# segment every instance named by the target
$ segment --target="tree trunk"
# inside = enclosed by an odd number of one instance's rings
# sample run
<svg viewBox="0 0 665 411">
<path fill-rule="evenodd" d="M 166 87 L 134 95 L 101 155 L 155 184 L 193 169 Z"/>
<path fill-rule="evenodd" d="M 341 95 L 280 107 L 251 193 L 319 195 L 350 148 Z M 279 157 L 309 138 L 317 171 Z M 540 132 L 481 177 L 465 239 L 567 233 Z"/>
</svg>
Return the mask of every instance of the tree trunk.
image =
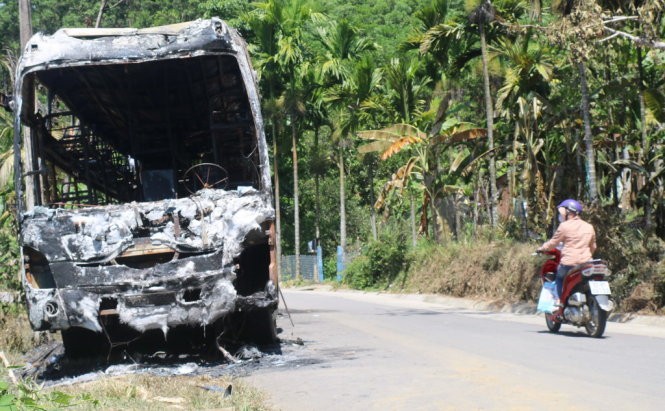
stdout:
<svg viewBox="0 0 665 411">
<path fill-rule="evenodd" d="M 485 30 L 484 24 L 480 23 L 480 34 L 483 72 L 484 88 L 487 128 L 488 148 L 490 152 L 489 157 L 489 164 L 490 186 L 489 201 L 490 219 L 492 227 L 496 227 L 498 223 L 496 205 L 497 197 L 496 174 L 496 166 L 494 149 L 493 120 L 494 113 L 490 87 L 490 82 L 488 68 L 488 60 Z"/>
<path fill-rule="evenodd" d="M 107 0 L 102 0 L 101 3 L 97 18 L 95 26 L 95 28 L 99 28 L 101 23 L 101 21 L 107 2 Z"/>
<path fill-rule="evenodd" d="M 459 195 L 455 194 L 452 198 L 453 201 L 455 225 L 454 230 L 454 236 L 455 240 L 459 241 L 461 237 L 462 221 L 462 216 L 460 212 L 460 200 Z"/>
<path fill-rule="evenodd" d="M 293 175 L 293 188 L 294 210 L 294 244 L 295 266 L 295 275 L 296 279 L 300 279 L 301 275 L 300 252 L 300 231 L 299 208 L 298 170 L 297 139 L 297 128 L 295 122 L 295 116 L 292 116 L 291 120 L 292 142 Z"/>
<path fill-rule="evenodd" d="M 316 244 L 318 247 L 320 240 L 320 178 L 317 166 L 317 171 L 314 176 L 315 178 L 315 234 Z M 317 126 L 315 130 L 314 139 L 314 150 L 316 159 L 319 161 L 319 127 Z"/>
<path fill-rule="evenodd" d="M 416 223 L 415 208 L 415 204 L 413 196 L 413 193 L 409 193 L 410 205 L 410 219 L 411 225 L 412 243 L 412 247 L 415 248 L 417 244 L 417 232 Z"/>
<path fill-rule="evenodd" d="M 542 0 L 530 0 L 530 15 L 531 19 L 540 22 L 542 21 Z"/>
<path fill-rule="evenodd" d="M 345 175 L 343 149 L 343 145 L 341 140 L 339 146 L 338 162 L 339 174 L 340 205 L 340 244 L 342 248 L 342 262 L 345 263 L 345 259 L 347 243 L 346 218 L 345 203 Z"/>
<path fill-rule="evenodd" d="M 582 111 L 584 123 L 584 139 L 586 155 L 586 175 L 589 198 L 593 204 L 598 201 L 598 194 L 596 178 L 595 161 L 595 153 L 593 147 L 593 139 L 591 127 L 588 85 L 586 75 L 585 65 L 582 61 L 577 63 L 580 77 L 580 83 L 582 99 Z"/>
<path fill-rule="evenodd" d="M 374 241 L 378 240 L 378 236 L 376 220 L 376 211 L 374 206 L 375 202 L 374 191 L 374 160 L 373 155 L 370 160 L 369 170 L 370 186 L 370 220 L 373 239 Z"/>
<path fill-rule="evenodd" d="M 622 170 L 621 174 L 621 178 L 622 190 L 620 201 L 621 209 L 628 210 L 632 208 L 631 202 L 632 186 L 632 179 L 631 175 L 632 173 L 630 169 L 626 167 Z M 630 155 L 629 150 L 627 144 L 625 144 L 622 151 L 622 159 L 626 161 L 630 161 Z"/>
<path fill-rule="evenodd" d="M 652 169 L 647 165 L 649 158 L 649 150 L 650 150 L 646 124 L 646 110 L 645 95 L 644 78 L 642 60 L 642 51 L 641 47 L 637 47 L 638 78 L 639 102 L 640 109 L 641 135 L 640 165 L 644 167 L 648 170 Z M 644 206 L 645 230 L 647 232 L 651 231 L 652 226 L 653 214 L 652 200 L 651 195 L 652 191 L 648 181 L 649 177 L 648 174 L 643 178 L 646 182 L 647 192 L 647 200 Z"/>
<path fill-rule="evenodd" d="M 434 240 L 438 245 L 442 240 L 441 235 L 441 231 L 439 225 L 439 213 L 437 209 L 437 205 L 434 198 L 430 194 L 429 199 L 429 204 L 431 211 L 432 225 L 431 223 L 432 228 L 432 232 Z"/>
<path fill-rule="evenodd" d="M 575 149 L 575 154 L 577 174 L 577 189 L 575 197 L 578 198 L 582 198 L 584 195 L 584 188 L 586 172 L 583 158 L 582 149 L 582 139 L 577 131 L 575 133 L 575 142 L 576 140 Z"/>
<path fill-rule="evenodd" d="M 271 122 L 273 150 L 274 183 L 274 187 L 275 219 L 275 245 L 276 261 L 278 278 L 280 278 L 281 270 L 281 259 L 282 255 L 281 244 L 281 218 L 280 195 L 280 187 L 278 169 L 278 157 L 277 134 L 274 117 Z"/>
<path fill-rule="evenodd" d="M 473 227 L 474 239 L 477 238 L 478 231 L 478 227 L 480 216 L 480 211 L 478 206 L 480 202 L 482 186 L 482 171 L 478 171 L 477 178 L 475 182 L 475 189 L 473 205 Z"/>
</svg>

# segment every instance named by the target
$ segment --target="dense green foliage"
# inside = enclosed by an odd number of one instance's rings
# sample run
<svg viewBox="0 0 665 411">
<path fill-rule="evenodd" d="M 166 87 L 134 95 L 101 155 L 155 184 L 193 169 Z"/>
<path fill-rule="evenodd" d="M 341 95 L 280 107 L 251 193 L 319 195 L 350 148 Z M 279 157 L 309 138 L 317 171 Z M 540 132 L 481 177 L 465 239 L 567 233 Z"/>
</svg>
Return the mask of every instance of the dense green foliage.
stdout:
<svg viewBox="0 0 665 411">
<path fill-rule="evenodd" d="M 267 0 L 260 2 L 208 0 L 127 0 L 108 3 L 100 26 L 148 26 L 218 15 L 237 27 L 248 41 L 262 90 L 266 131 L 279 169 L 275 179 L 279 195 L 282 253 L 289 254 L 304 250 L 306 242 L 319 234 L 328 267 L 332 267 L 337 244 L 363 251 L 363 260 L 351 265 L 348 281 L 359 286 L 377 285 L 374 265 L 395 264 L 386 274 L 404 269 L 403 262 L 390 260 L 394 246 L 407 251 L 413 232 L 438 244 L 461 240 L 488 231 L 494 239 L 505 236 L 523 241 L 544 238 L 553 228 L 555 204 L 565 198 L 579 198 L 594 211 L 587 214 L 608 217 L 596 221 L 596 226 L 611 225 L 613 235 L 599 237 L 599 253 L 611 257 L 620 296 L 626 297 L 642 284 L 654 284 L 654 295 L 663 296 L 657 279 L 664 274 L 662 254 L 651 250 L 654 237 L 665 238 L 665 18 L 665 1 L 457 0 L 413 0 L 347 1 Z M 34 31 L 52 31 L 61 26 L 94 26 L 101 1 L 32 0 Z M 0 2 L 0 37 L 7 52 L 3 66 L 10 67 L 18 52 L 17 2 Z M 362 131 L 383 129 L 398 124 L 410 125 L 387 145 L 385 139 L 364 140 Z M 372 242 L 373 238 L 385 238 L 388 226 L 404 226 L 403 244 Z M 2 69 L 3 93 L 10 94 L 11 69 Z M 7 150 L 8 133 L 3 133 L 0 143 Z M 643 266 L 645 252 L 653 265 Z M 615 238 L 631 239 L 619 245 Z"/>
<path fill-rule="evenodd" d="M 405 273 L 408 269 L 408 255 L 405 251 L 407 242 L 406 237 L 403 232 L 390 231 L 382 233 L 378 240 L 371 240 L 364 246 L 360 255 L 352 261 L 346 269 L 344 278 L 344 282 L 354 288 L 386 287 L 390 285 L 399 277 L 400 273 Z"/>
</svg>

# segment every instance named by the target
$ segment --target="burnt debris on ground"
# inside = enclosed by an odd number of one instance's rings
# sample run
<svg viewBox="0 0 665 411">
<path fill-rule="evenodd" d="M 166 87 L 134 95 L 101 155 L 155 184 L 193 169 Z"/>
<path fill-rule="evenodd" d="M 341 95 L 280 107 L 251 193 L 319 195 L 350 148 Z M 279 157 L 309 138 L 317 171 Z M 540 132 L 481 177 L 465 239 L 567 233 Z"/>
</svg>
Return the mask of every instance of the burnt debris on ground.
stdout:
<svg viewBox="0 0 665 411">
<path fill-rule="evenodd" d="M 24 356 L 25 364 L 17 373 L 22 379 L 32 379 L 41 383 L 45 386 L 67 385 L 91 381 L 104 377 L 145 373 L 160 376 L 191 375 L 205 375 L 216 377 L 225 375 L 246 376 L 258 370 L 281 367 L 287 368 L 318 364 L 322 360 L 313 358 L 304 350 L 305 342 L 297 336 L 290 339 L 281 338 L 274 344 L 260 346 L 240 343 L 226 345 L 224 349 L 231 358 L 221 352 L 194 352 L 174 354 L 163 351 L 149 352 L 122 347 L 111 351 L 105 356 L 82 358 L 72 358 L 66 355 L 62 343 L 55 341 L 49 341 L 35 348 Z"/>
</svg>

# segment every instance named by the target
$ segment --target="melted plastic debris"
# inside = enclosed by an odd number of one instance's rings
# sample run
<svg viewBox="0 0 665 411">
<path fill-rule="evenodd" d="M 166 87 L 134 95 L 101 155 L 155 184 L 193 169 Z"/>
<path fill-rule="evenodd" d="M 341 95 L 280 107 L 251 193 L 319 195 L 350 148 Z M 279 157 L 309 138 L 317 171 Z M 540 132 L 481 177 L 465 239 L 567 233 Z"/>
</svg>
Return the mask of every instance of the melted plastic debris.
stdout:
<svg viewBox="0 0 665 411">
<path fill-rule="evenodd" d="M 176 251 L 199 252 L 210 251 L 215 253 L 149 269 L 128 269 L 122 265 L 103 265 L 84 267 L 59 268 L 54 274 L 56 281 L 61 281 L 60 275 L 83 276 L 90 281 L 126 283 L 128 297 L 132 293 L 138 295 L 154 286 L 156 281 L 167 281 L 171 284 L 189 282 L 200 288 L 200 297 L 196 304 L 177 303 L 158 306 L 133 302 L 118 294 L 117 307 L 121 322 L 141 332 L 158 328 L 166 335 L 170 327 L 182 324 L 198 324 L 207 326 L 235 308 L 238 298 L 233 282 L 235 275 L 233 260 L 241 253 L 245 237 L 252 231 L 261 229 L 261 224 L 274 218 L 274 210 L 267 196 L 254 189 L 248 189 L 241 192 L 205 189 L 188 198 L 70 210 L 38 207 L 25 215 L 24 244 L 44 254 L 50 263 L 76 264 L 111 261 L 134 244 L 134 237 L 148 235 L 151 243 L 166 245 Z M 63 310 L 51 317 L 46 316 L 45 304 L 50 301 L 61 302 L 62 296 L 28 287 L 27 293 L 33 305 L 30 314 L 31 324 L 54 324 L 55 329 L 74 325 L 101 332 L 102 328 L 98 320 L 100 301 L 96 294 L 82 292 L 74 298 L 67 299 L 66 315 Z M 268 304 L 274 300 L 263 302 L 259 298 L 255 304 Z M 217 257 L 214 263 L 202 263 L 204 256 L 208 262 Z M 70 279 L 74 285 L 80 280 Z M 195 278 L 208 279 L 196 282 Z"/>
<path fill-rule="evenodd" d="M 150 231 L 150 240 L 155 244 L 162 244 L 180 252 L 207 251 L 224 247 L 223 263 L 228 265 L 242 250 L 242 241 L 249 232 L 260 228 L 260 224 L 274 218 L 274 209 L 265 195 L 255 190 L 232 191 L 205 189 L 188 198 L 174 199 L 143 203 L 133 203 L 73 210 L 53 209 L 38 206 L 24 216 L 24 244 L 43 253 L 50 262 L 62 261 L 83 262 L 103 262 L 112 260 L 133 244 L 135 233 L 144 230 Z M 180 226 L 175 228 L 173 215 L 178 215 Z"/>
<path fill-rule="evenodd" d="M 170 325 L 181 324 L 199 324 L 206 325 L 212 323 L 225 313 L 229 312 L 234 308 L 237 293 L 231 282 L 226 279 L 221 279 L 210 289 L 202 291 L 203 299 L 206 303 L 203 307 L 195 306 L 170 305 L 145 307 L 128 307 L 121 299 L 117 307 L 121 322 L 129 325 L 133 328 L 141 332 L 153 329 L 160 329 L 166 338 Z"/>
<path fill-rule="evenodd" d="M 71 302 L 72 307 L 69 311 L 74 314 L 79 314 L 82 318 L 79 322 L 89 329 L 97 332 L 101 332 L 102 328 L 98 320 L 98 316 L 99 298 L 94 299 L 87 295 L 77 302 Z"/>
<path fill-rule="evenodd" d="M 257 347 L 245 345 L 240 348 L 236 353 L 236 357 L 243 360 L 251 360 L 261 358 L 263 354 Z"/>
<path fill-rule="evenodd" d="M 320 364 L 323 360 L 310 357 L 301 345 L 287 344 L 262 349 L 248 345 L 240 347 L 234 355 L 241 360 L 233 364 L 220 360 L 212 360 L 194 355 L 165 356 L 161 352 L 150 356 L 133 358 L 127 353 L 121 358 L 112 359 L 104 365 L 69 360 L 64 355 L 60 345 L 55 354 L 51 354 L 53 349 L 39 362 L 30 362 L 22 371 L 22 378 L 32 378 L 49 387 L 78 384 L 112 376 L 147 374 L 162 376 L 189 375 L 207 375 L 213 377 L 228 375 L 245 376 L 262 369 L 289 367 L 297 368 L 302 366 Z"/>
</svg>

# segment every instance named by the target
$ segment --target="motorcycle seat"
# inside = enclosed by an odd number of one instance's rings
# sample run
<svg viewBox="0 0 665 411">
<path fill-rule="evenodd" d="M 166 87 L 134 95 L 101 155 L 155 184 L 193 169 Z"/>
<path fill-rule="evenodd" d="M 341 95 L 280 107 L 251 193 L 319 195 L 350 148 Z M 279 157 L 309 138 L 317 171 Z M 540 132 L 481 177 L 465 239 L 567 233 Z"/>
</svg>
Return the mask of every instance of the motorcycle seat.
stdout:
<svg viewBox="0 0 665 411">
<path fill-rule="evenodd" d="M 568 272 L 568 274 L 569 274 L 582 269 L 583 268 L 588 264 L 591 262 L 586 262 L 584 263 L 578 264 L 572 267 Z"/>
</svg>

